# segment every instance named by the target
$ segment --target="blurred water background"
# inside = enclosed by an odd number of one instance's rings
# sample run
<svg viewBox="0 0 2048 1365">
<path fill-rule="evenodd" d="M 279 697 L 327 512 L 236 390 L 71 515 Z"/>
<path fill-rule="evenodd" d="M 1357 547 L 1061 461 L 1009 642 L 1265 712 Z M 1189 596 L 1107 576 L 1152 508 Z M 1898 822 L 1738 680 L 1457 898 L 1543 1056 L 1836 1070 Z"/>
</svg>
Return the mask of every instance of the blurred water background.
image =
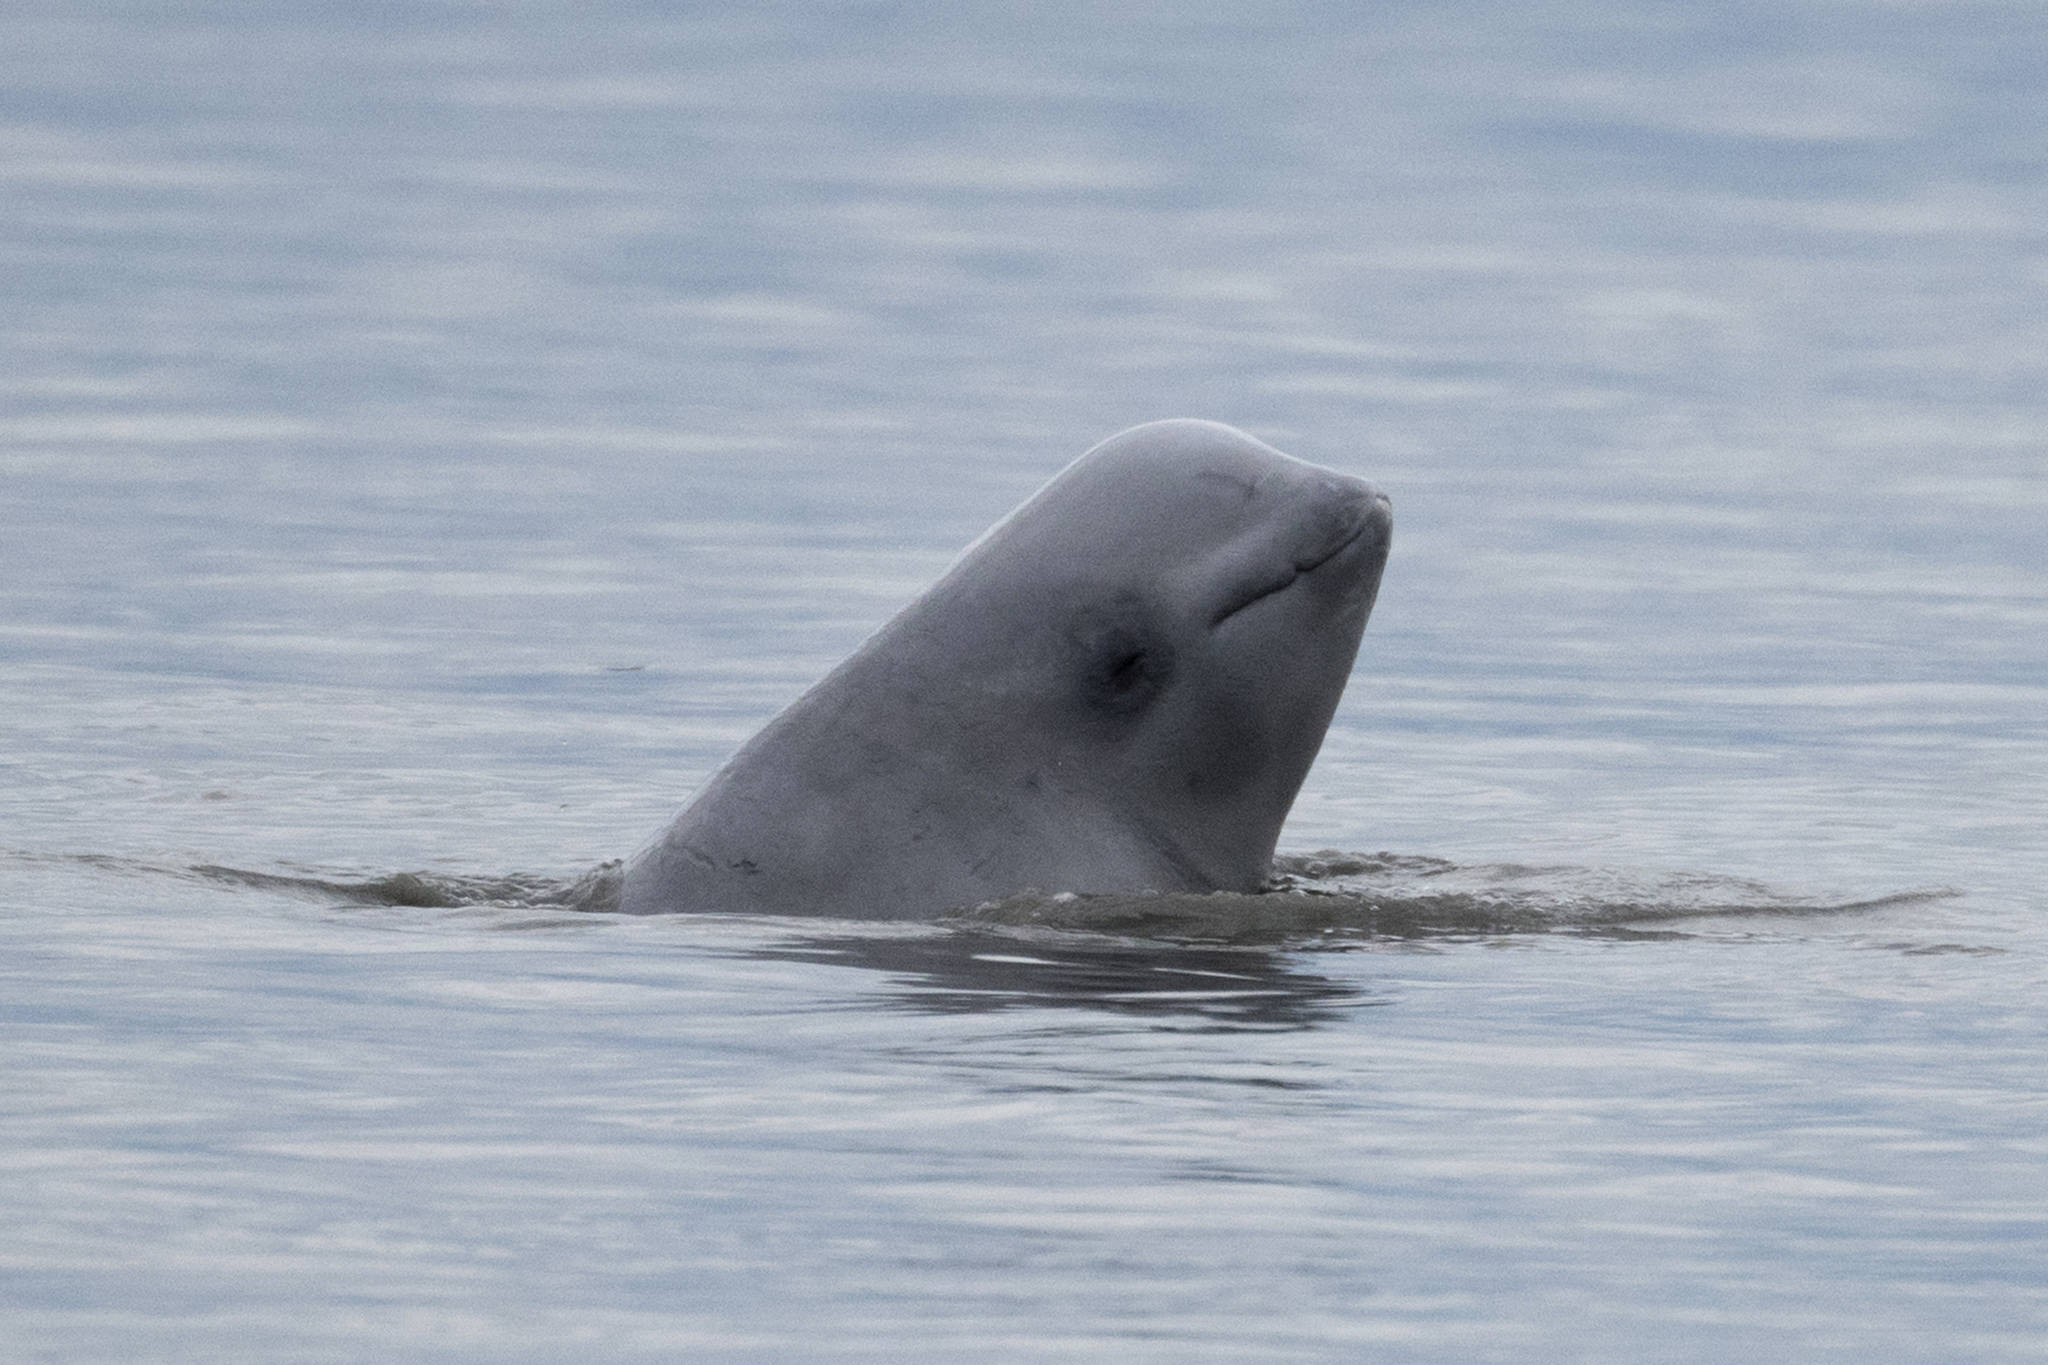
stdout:
<svg viewBox="0 0 2048 1365">
<path fill-rule="evenodd" d="M 0 1353 L 17 1360 L 1817 1360 L 2038 1361 L 2048 1338 L 2048 30 L 2031 4 L 1872 0 L 1165 5 L 81 3 L 0 13 Z M 1347 699 L 1283 842 L 1296 876 L 1349 892 L 1342 913 L 1287 899 L 889 927 L 685 917 L 630 922 L 560 904 L 574 880 L 653 834 L 724 755 L 1069 458 L 1122 426 L 1169 414 L 1214 417 L 1391 491 L 1396 549 Z"/>
</svg>

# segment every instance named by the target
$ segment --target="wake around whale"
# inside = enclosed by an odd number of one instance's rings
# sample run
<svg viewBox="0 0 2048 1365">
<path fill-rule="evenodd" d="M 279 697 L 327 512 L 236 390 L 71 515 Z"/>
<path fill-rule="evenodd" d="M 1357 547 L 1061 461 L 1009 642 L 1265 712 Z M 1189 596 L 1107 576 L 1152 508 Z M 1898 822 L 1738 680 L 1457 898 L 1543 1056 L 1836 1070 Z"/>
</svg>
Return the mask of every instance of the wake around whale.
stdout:
<svg viewBox="0 0 2048 1365">
<path fill-rule="evenodd" d="M 1255 890 L 1267 881 L 1280 828 L 1321 744 L 1350 672 L 1389 552 L 1390 501 L 1369 483 L 1292 458 L 1220 423 L 1176 419 L 1135 427 L 1094 447 L 972 545 L 942 578 L 743 746 L 625 870 L 620 905 L 626 912 L 709 911 L 914 919 L 1025 893 Z"/>
</svg>

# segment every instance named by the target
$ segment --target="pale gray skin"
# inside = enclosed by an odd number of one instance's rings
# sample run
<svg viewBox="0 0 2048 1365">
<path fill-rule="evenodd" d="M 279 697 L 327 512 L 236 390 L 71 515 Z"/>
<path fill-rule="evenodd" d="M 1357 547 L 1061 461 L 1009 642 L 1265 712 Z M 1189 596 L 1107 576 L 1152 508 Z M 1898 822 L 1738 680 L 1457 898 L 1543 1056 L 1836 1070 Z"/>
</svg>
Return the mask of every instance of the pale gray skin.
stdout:
<svg viewBox="0 0 2048 1365">
<path fill-rule="evenodd" d="M 1366 482 L 1294 459 L 1222 424 L 1178 419 L 1135 427 L 1093 448 L 968 549 L 947 574 L 741 748 L 625 873 L 621 907 L 629 912 L 712 911 L 916 919 L 1020 893 L 1251 890 L 1266 882 L 1279 830 L 1320 746 L 1351 669 L 1389 550 L 1392 511 L 1385 496 Z"/>
</svg>

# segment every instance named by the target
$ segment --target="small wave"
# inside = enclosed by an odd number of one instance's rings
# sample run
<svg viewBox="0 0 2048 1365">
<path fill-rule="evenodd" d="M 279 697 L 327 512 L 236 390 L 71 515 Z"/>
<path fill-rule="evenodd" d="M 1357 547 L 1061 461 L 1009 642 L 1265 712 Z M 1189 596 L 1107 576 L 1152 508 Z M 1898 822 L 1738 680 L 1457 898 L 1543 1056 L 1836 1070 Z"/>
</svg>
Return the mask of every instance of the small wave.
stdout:
<svg viewBox="0 0 2048 1365">
<path fill-rule="evenodd" d="M 1302 946 L 1372 940 L 1411 940 L 1513 936 L 1563 932 L 1637 938 L 1688 936 L 1676 922 L 1714 917 L 1811 917 L 1896 908 L 1954 896 L 1950 889 L 1917 890 L 1864 899 L 1804 898 L 1750 879 L 1690 873 L 1662 873 L 1504 863 L 1464 864 L 1430 856 L 1328 851 L 1277 857 L 1272 881 L 1257 892 L 1017 895 L 942 917 L 959 928 L 1048 930 L 1181 943 Z M 314 869 L 261 871 L 216 864 L 165 866 L 103 855 L 79 855 L 66 860 L 131 875 L 169 876 L 359 907 L 398 910 L 529 912 L 517 918 L 498 917 L 499 928 L 544 927 L 617 911 L 624 864 L 613 859 L 572 877 L 520 874 L 489 876 L 417 871 L 358 876 Z M 817 920 L 836 918 L 822 905 Z"/>
<path fill-rule="evenodd" d="M 1953 896 L 1945 889 L 1911 891 L 1867 899 L 1835 900 L 1800 897 L 1749 879 L 1687 873 L 1643 873 L 1565 866 L 1457 863 L 1436 857 L 1382 853 L 1366 855 L 1329 851 L 1277 857 L 1273 880 L 1259 892 L 1023 895 L 979 906 L 959 918 L 982 924 L 1057 928 L 1136 937 L 1227 943 L 1298 943 L 1335 940 L 1482 937 L 1564 932 L 1622 937 L 1683 936 L 1671 923 L 1710 917 L 1819 916 L 1897 907 Z"/>
<path fill-rule="evenodd" d="M 109 855 L 18 855 L 40 861 L 55 860 L 127 876 L 169 877 L 212 885 L 256 890 L 350 906 L 396 909 L 557 911 L 581 915 L 616 911 L 624 864 L 614 859 L 570 877 L 524 874 L 485 876 L 411 871 L 363 876 L 316 870 L 263 871 L 210 863 L 171 865 Z"/>
<path fill-rule="evenodd" d="M 210 864 L 194 865 L 187 874 L 211 882 L 327 898 L 360 905 L 401 908 L 445 909 L 487 907 L 518 909 L 553 908 L 576 911 L 615 911 L 623 865 L 614 859 L 570 879 L 522 874 L 488 877 L 421 872 L 401 872 L 360 879 L 262 872 Z"/>
</svg>

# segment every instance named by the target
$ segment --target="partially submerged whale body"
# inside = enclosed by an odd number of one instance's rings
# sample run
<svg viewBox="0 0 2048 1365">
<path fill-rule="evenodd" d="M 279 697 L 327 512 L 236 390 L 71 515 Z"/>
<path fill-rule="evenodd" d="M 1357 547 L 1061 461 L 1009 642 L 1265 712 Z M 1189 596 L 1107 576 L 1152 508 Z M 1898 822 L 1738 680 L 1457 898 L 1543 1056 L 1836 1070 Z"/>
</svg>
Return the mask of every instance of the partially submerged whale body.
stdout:
<svg viewBox="0 0 2048 1365">
<path fill-rule="evenodd" d="M 628 912 L 713 911 L 875 918 L 924 918 L 1021 893 L 1254 890 L 1267 880 L 1279 830 L 1320 746 L 1351 669 L 1390 547 L 1391 504 L 1369 483 L 1292 458 L 1222 424 L 1181 419 L 1138 426 L 1097 445 L 971 546 L 942 578 L 744 745 L 625 873 L 620 905 Z"/>
</svg>

